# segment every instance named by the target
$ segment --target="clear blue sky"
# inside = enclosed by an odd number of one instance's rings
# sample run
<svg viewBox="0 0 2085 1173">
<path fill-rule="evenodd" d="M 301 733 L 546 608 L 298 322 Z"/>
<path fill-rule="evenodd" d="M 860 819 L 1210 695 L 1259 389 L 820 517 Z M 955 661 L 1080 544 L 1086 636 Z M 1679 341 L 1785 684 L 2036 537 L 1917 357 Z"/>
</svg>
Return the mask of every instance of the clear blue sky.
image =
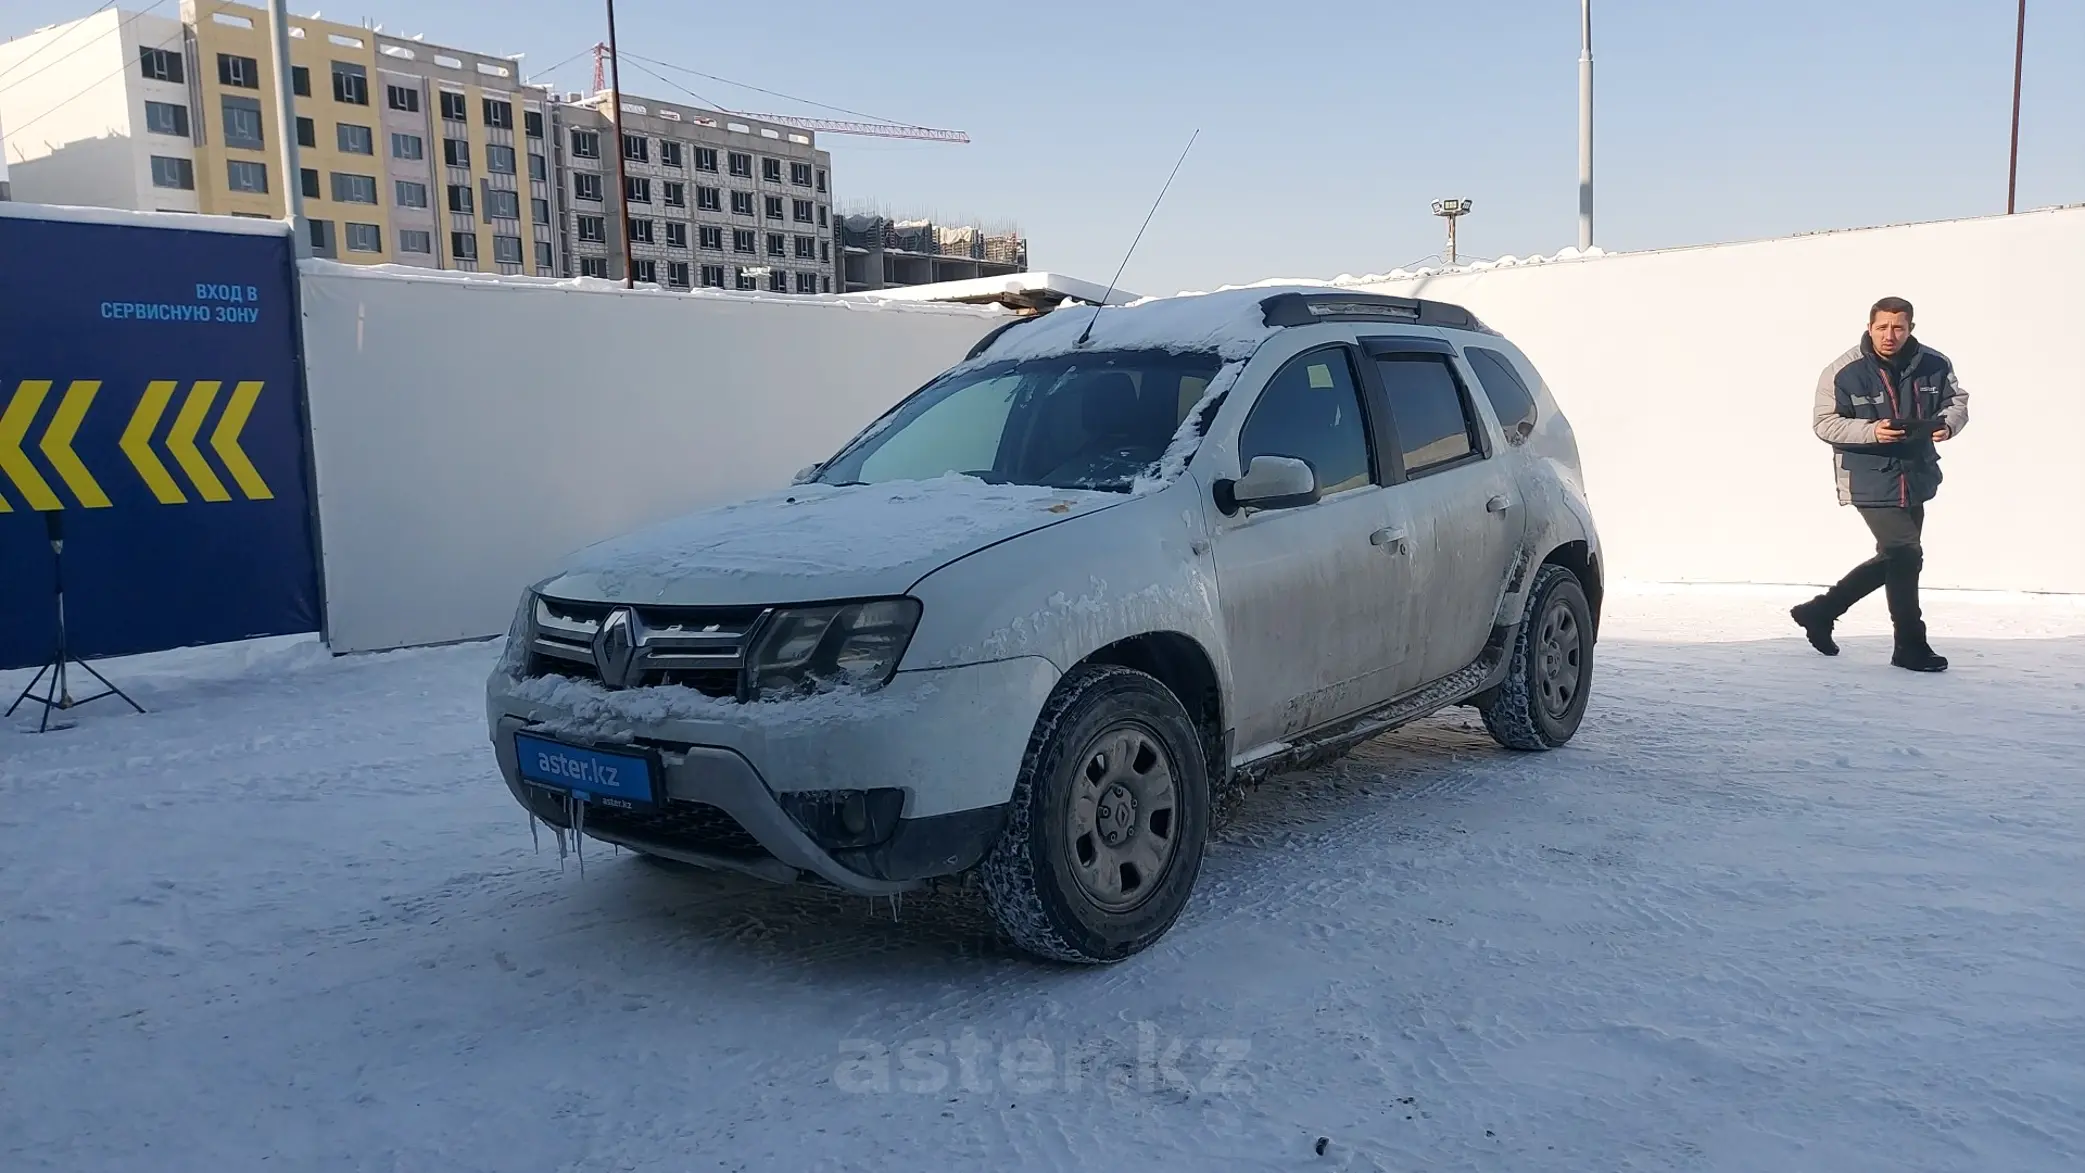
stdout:
<svg viewBox="0 0 2085 1173">
<path fill-rule="evenodd" d="M 620 41 L 630 52 L 885 118 L 969 131 L 967 147 L 828 136 L 840 204 L 870 202 L 896 211 L 1016 221 L 1030 236 L 1037 265 L 1105 281 L 1192 130 L 1202 134 L 1122 283 L 1159 294 L 1269 276 L 1321 276 L 1388 269 L 1441 248 L 1430 200 L 1455 194 L 1477 200 L 1461 236 L 1465 257 L 1550 252 L 1575 241 L 1577 10 L 1574 0 L 1334 0 L 1313 4 L 1184 0 L 875 3 L 618 0 Z M 1597 0 L 1599 243 L 1611 249 L 1650 248 L 2003 211 L 2015 0 Z M 2020 183 L 2023 208 L 2085 200 L 2085 2 L 2030 0 Z M 527 52 L 527 66 L 542 71 L 605 35 L 600 0 L 322 0 L 323 15 L 492 52 Z M 711 100 L 751 111 L 821 114 L 816 107 L 680 76 Z M 6 33 L 84 13 L 99 0 L 10 0 Z M 627 91 L 685 100 L 687 96 L 626 64 Z M 591 63 L 584 56 L 538 79 L 585 89 Z"/>
</svg>

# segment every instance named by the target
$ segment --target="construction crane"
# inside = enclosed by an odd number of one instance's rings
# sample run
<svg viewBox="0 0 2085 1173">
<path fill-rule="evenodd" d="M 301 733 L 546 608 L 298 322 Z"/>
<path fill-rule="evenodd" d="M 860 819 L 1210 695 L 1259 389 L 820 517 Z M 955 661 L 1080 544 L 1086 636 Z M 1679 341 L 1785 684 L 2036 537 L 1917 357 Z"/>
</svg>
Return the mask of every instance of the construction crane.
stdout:
<svg viewBox="0 0 2085 1173">
<path fill-rule="evenodd" d="M 818 132 L 849 135 L 966 144 L 972 140 L 964 131 L 879 122 L 845 121 L 797 116 L 722 110 L 721 112 L 752 120 L 763 121 Z M 608 90 L 606 64 L 611 48 L 604 42 L 598 42 L 592 48 L 594 60 L 593 85 L 595 94 Z"/>
</svg>

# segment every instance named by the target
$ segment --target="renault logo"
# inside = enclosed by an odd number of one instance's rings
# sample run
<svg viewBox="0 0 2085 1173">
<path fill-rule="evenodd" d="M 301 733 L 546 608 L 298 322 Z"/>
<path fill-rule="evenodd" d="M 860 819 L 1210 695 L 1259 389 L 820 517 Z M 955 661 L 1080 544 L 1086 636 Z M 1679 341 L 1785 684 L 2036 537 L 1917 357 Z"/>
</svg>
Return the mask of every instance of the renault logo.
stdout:
<svg viewBox="0 0 2085 1173">
<path fill-rule="evenodd" d="M 597 670 L 604 684 L 613 688 L 624 688 L 631 684 L 639 643 L 634 616 L 629 608 L 618 608 L 610 612 L 593 638 L 592 649 Z"/>
</svg>

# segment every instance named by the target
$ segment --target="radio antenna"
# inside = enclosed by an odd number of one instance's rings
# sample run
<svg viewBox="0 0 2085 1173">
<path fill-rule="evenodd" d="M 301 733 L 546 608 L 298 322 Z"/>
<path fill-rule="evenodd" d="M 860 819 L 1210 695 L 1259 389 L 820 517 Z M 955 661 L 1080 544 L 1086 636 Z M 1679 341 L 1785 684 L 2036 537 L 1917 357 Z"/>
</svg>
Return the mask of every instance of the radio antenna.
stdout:
<svg viewBox="0 0 2085 1173">
<path fill-rule="evenodd" d="M 1108 303 L 1120 278 L 1143 235 L 1199 134 L 1199 129 L 1195 129 L 1181 154 L 1132 242 L 1099 305 L 1095 306 L 1094 313 L 1074 345 L 1081 346 L 1086 345 L 1100 312 Z"/>
</svg>

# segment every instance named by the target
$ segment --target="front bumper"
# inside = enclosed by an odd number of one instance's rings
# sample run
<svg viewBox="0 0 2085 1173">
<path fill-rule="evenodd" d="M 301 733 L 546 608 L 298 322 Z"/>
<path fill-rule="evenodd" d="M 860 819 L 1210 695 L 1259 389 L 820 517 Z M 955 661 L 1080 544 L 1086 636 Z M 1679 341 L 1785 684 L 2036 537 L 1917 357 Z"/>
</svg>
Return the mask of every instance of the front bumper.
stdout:
<svg viewBox="0 0 2085 1173">
<path fill-rule="evenodd" d="M 809 872 L 843 889 L 872 895 L 906 890 L 927 877 L 957 873 L 974 864 L 996 837 L 1030 734 L 1059 673 L 1046 659 L 1026 657 L 958 668 L 898 673 L 886 687 L 843 704 L 827 696 L 803 702 L 733 703 L 694 696 L 680 705 L 667 688 L 617 692 L 569 681 L 550 691 L 497 670 L 488 683 L 488 727 L 504 780 L 522 806 L 554 825 L 565 825 L 564 802 L 552 792 L 520 780 L 513 735 L 523 729 L 579 744 L 650 747 L 660 755 L 662 806 L 642 816 L 590 807 L 584 828 L 590 836 L 664 856 L 787 882 Z M 793 818 L 777 797 L 797 791 L 902 790 L 903 810 L 889 836 L 872 845 L 828 849 Z"/>
</svg>

